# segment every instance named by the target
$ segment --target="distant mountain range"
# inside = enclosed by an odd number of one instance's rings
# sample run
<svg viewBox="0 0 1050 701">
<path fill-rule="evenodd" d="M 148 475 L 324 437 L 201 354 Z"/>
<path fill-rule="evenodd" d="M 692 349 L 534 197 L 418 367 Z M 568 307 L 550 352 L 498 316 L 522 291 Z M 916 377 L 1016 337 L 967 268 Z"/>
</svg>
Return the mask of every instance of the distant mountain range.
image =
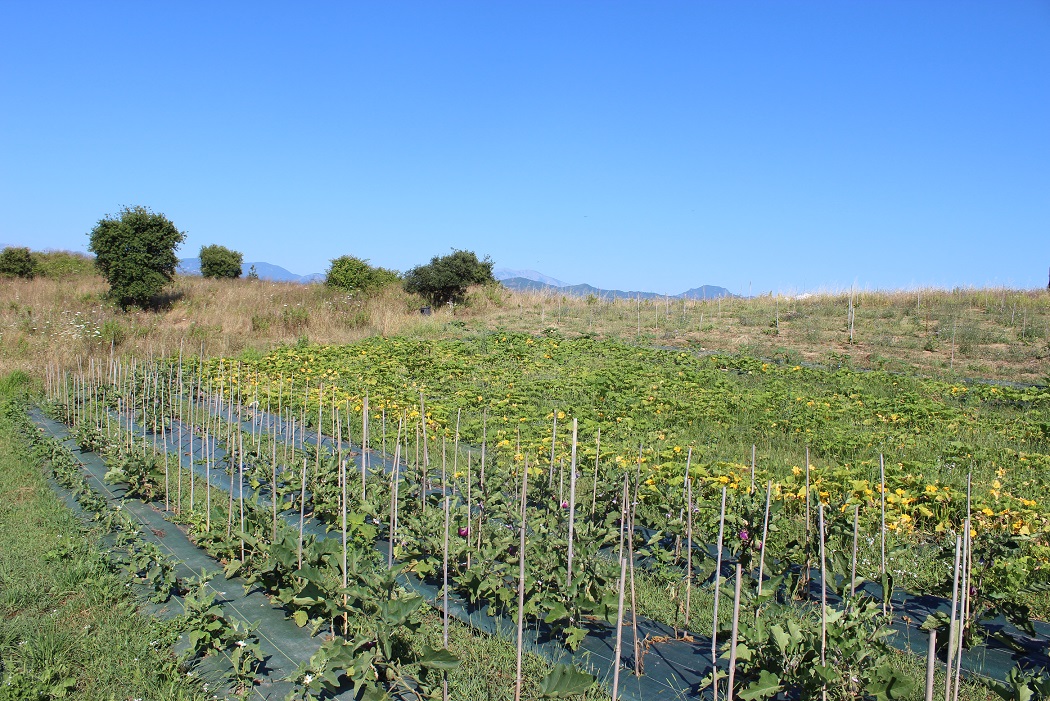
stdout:
<svg viewBox="0 0 1050 701">
<path fill-rule="evenodd" d="M 535 271 L 517 271 L 505 269 L 496 269 L 493 274 L 506 288 L 521 291 L 548 291 L 571 296 L 586 296 L 591 295 L 606 299 L 662 299 L 666 297 L 673 299 L 716 299 L 722 297 L 735 297 L 732 293 L 724 287 L 705 285 L 691 289 L 676 295 L 664 295 L 651 292 L 612 290 L 601 289 L 588 284 L 568 285 Z M 519 273 L 516 275 L 507 275 L 510 273 Z"/>
<path fill-rule="evenodd" d="M 242 277 L 246 276 L 253 265 L 260 279 L 271 281 L 304 283 L 321 282 L 325 279 L 325 273 L 314 273 L 306 275 L 297 275 L 282 267 L 265 262 L 245 262 L 242 266 Z M 177 269 L 178 274 L 187 275 L 200 275 L 200 258 L 180 259 Z"/>
<path fill-rule="evenodd" d="M 493 268 L 493 275 L 496 279 L 502 281 L 516 278 L 520 278 L 545 284 L 556 287 L 567 287 L 569 284 L 533 270 L 517 270 L 505 268 Z"/>
<path fill-rule="evenodd" d="M 728 289 L 719 286 L 705 285 L 674 295 L 664 295 L 652 292 L 611 290 L 601 289 L 588 284 L 570 285 L 537 271 L 496 268 L 492 274 L 508 289 L 523 291 L 549 291 L 565 295 L 585 297 L 591 295 L 606 299 L 662 299 L 666 297 L 673 299 L 712 299 L 735 296 Z M 326 276 L 321 272 L 307 275 L 297 275 L 280 266 L 265 262 L 247 262 L 242 265 L 243 276 L 247 275 L 253 264 L 260 279 L 272 281 L 305 283 L 322 282 Z M 200 258 L 180 259 L 177 273 L 184 275 L 200 275 Z"/>
</svg>

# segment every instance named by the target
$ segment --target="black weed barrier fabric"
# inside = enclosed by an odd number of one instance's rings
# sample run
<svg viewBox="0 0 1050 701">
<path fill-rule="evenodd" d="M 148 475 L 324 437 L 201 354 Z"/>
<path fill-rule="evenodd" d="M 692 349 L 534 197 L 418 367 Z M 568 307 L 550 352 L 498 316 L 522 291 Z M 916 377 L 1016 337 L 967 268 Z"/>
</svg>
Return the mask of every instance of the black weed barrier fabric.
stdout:
<svg viewBox="0 0 1050 701">
<path fill-rule="evenodd" d="M 142 538 L 156 544 L 177 563 L 176 572 L 180 579 L 198 576 L 204 571 L 213 576 L 208 585 L 216 594 L 216 603 L 221 606 L 226 616 L 252 624 L 263 654 L 263 664 L 252 697 L 269 701 L 283 699 L 294 687 L 292 683 L 280 680 L 296 671 L 300 663 L 307 661 L 320 648 L 321 638 L 311 636 L 309 629 L 299 628 L 259 590 L 244 592 L 244 581 L 227 579 L 218 563 L 193 544 L 184 532 L 163 517 L 163 504 L 149 504 L 136 499 L 126 499 L 124 485 L 110 485 L 103 480 L 107 468 L 97 454 L 81 451 L 65 426 L 50 419 L 34 407 L 29 413 L 31 420 L 39 427 L 73 451 L 82 465 L 89 486 L 112 505 L 117 505 L 142 528 Z M 221 685 L 231 667 L 227 659 L 212 655 L 193 671 L 215 685 Z M 164 618 L 183 613 L 178 597 L 173 597 L 165 604 L 147 606 L 152 615 Z M 51 486 L 75 513 L 88 519 L 70 492 L 52 480 Z M 336 698 L 353 698 L 348 692 Z"/>
<path fill-rule="evenodd" d="M 623 626 L 620 684 L 620 698 L 638 701 L 710 697 L 710 690 L 700 691 L 702 680 L 711 675 L 711 637 L 694 634 L 689 642 L 669 627 L 639 616 L 638 635 L 644 646 L 641 677 L 630 672 L 636 667 L 632 627 Z M 1036 636 L 1030 636 L 1002 619 L 984 623 L 989 635 L 985 644 L 964 650 L 961 667 L 966 675 L 1004 680 L 1014 667 L 1050 669 L 1050 624 L 1035 622 Z M 610 691 L 614 666 L 615 626 L 600 622 L 589 624 L 589 633 L 575 653 L 550 637 L 543 623 L 526 631 L 526 647 L 554 663 L 571 663 L 594 674 Z M 920 627 L 930 613 L 950 611 L 950 602 L 941 597 L 921 595 L 895 590 L 892 596 L 893 612 L 892 633 L 886 640 L 897 649 L 925 657 L 929 635 Z M 218 442 L 209 446 L 184 423 L 180 445 L 180 423 L 175 421 L 165 436 L 149 434 L 151 440 L 178 457 L 182 467 L 205 479 L 207 472 L 202 464 L 206 447 L 214 456 L 214 465 L 222 465 L 227 453 Z M 507 616 L 493 613 L 488 607 L 477 607 L 449 592 L 449 614 L 483 632 L 515 640 L 517 624 Z M 293 444 L 318 445 L 318 433 L 286 425 L 280 418 L 260 411 L 255 426 L 282 442 L 290 438 Z M 254 496 L 262 507 L 271 506 L 269 490 L 264 486 L 257 490 L 216 466 L 211 471 L 210 484 L 217 489 L 228 491 L 232 483 L 238 495 L 242 488 L 246 499 Z M 440 610 L 440 583 L 405 574 L 400 579 L 402 585 L 424 597 L 433 606 Z M 184 561 L 207 561 L 212 571 L 217 565 L 183 536 L 184 544 L 171 554 Z M 364 457 L 370 470 L 392 470 L 392 459 L 372 449 Z M 335 537 L 320 520 L 308 517 L 304 521 L 304 532 L 319 539 Z M 68 437 L 65 427 L 33 411 L 33 420 L 57 435 Z M 105 470 L 97 456 L 84 454 L 98 464 L 96 480 L 107 493 L 122 493 L 122 488 L 100 483 Z M 362 451 L 345 440 L 341 446 L 345 456 L 361 465 Z M 813 600 L 820 601 L 820 573 L 812 571 L 809 591 Z M 727 580 L 734 575 L 735 561 L 724 552 L 722 577 Z M 861 589 L 877 600 L 881 597 L 881 586 L 868 582 Z M 304 635 L 266 602 L 283 628 Z M 314 638 L 312 648 L 295 657 L 289 649 L 288 657 L 296 662 L 306 661 L 318 645 Z M 299 525 L 299 512 L 283 512 L 280 517 L 297 529 Z M 125 416 L 119 417 L 124 428 L 142 435 L 142 428 Z M 322 433 L 320 447 L 336 450 L 336 440 Z M 141 504 L 163 525 L 170 527 L 158 510 Z M 711 544 L 695 546 L 713 559 L 716 550 Z M 252 421 L 234 420 L 246 433 L 253 429 Z M 375 547 L 387 556 L 387 541 L 379 539 Z M 828 603 L 835 606 L 842 601 L 829 590 Z M 728 661 L 719 659 L 719 669 L 724 670 Z M 226 589 L 242 588 L 239 583 Z"/>
</svg>

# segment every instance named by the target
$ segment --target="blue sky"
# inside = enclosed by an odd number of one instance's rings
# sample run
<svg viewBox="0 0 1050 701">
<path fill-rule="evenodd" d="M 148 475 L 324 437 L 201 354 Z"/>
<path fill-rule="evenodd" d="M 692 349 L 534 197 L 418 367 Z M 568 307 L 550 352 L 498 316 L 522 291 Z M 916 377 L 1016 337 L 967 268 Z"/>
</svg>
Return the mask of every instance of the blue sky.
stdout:
<svg viewBox="0 0 1050 701">
<path fill-rule="evenodd" d="M 567 282 L 674 293 L 702 284 L 724 285 L 736 293 L 863 287 L 1046 285 L 1050 258 L 1050 3 L 1044 1 L 576 2 L 105 3 L 3 2 L 0 16 L 0 243 L 84 250 L 93 223 L 124 205 L 142 204 L 168 216 L 189 236 L 179 255 L 193 257 L 201 245 L 220 243 L 300 273 L 322 271 L 332 257 L 350 253 L 402 271 L 458 247 L 490 255 L 499 267 L 536 269 Z"/>
</svg>

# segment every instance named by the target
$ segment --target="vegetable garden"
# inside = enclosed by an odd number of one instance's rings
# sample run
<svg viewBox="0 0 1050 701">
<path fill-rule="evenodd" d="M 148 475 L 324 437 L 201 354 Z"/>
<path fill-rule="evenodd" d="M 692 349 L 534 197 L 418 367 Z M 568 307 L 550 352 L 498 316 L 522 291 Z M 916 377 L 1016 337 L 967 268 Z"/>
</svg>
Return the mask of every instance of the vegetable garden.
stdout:
<svg viewBox="0 0 1050 701">
<path fill-rule="evenodd" d="M 155 503 L 234 576 L 267 592 L 295 623 L 327 640 L 294 676 L 296 698 L 348 692 L 364 698 L 457 698 L 455 676 L 463 660 L 448 650 L 450 615 L 510 641 L 517 649 L 506 698 L 610 694 L 615 698 L 984 698 L 988 689 L 1006 698 L 1047 697 L 1050 508 L 1042 498 L 1050 480 L 1050 393 L 1046 388 L 959 384 L 890 374 L 781 365 L 741 356 L 705 356 L 600 341 L 496 332 L 457 342 L 376 338 L 347 346 L 284 346 L 262 357 L 112 360 L 74 374 L 48 372 L 48 409 L 73 428 L 81 447 L 106 456 L 110 481 L 126 485 L 128 495 Z M 426 606 L 439 616 L 443 637 L 428 646 L 411 645 Z M 521 661 L 531 649 L 558 665 L 530 681 Z"/>
</svg>

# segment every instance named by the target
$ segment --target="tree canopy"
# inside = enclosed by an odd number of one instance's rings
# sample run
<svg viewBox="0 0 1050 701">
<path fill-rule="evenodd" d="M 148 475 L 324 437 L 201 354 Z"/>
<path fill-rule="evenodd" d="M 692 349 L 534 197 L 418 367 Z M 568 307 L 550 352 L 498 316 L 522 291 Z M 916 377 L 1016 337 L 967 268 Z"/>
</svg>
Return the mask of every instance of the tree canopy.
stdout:
<svg viewBox="0 0 1050 701">
<path fill-rule="evenodd" d="M 21 247 L 6 247 L 0 253 L 0 276 L 12 276 L 30 279 L 34 277 L 36 271 L 34 258 L 29 248 Z"/>
<path fill-rule="evenodd" d="M 462 302 L 469 286 L 495 282 L 492 272 L 493 262 L 486 256 L 483 260 L 479 260 L 474 252 L 454 249 L 452 253 L 441 257 L 436 256 L 432 258 L 429 264 L 418 266 L 406 273 L 404 283 L 406 291 L 419 294 L 433 305 Z"/>
<path fill-rule="evenodd" d="M 367 260 L 348 255 L 345 255 L 331 260 L 331 264 L 326 274 L 325 285 L 350 292 L 369 292 L 397 282 L 401 278 L 397 272 L 387 269 L 370 265 Z"/>
<path fill-rule="evenodd" d="M 101 219 L 90 232 L 89 250 L 96 255 L 95 265 L 109 283 L 111 296 L 124 308 L 133 305 L 147 307 L 173 279 L 178 262 L 175 251 L 185 237 L 167 217 L 142 206 L 125 206 L 118 215 Z"/>
<path fill-rule="evenodd" d="M 220 245 L 210 245 L 201 247 L 199 255 L 201 275 L 206 278 L 228 278 L 232 279 L 239 278 L 242 273 L 243 254 Z"/>
</svg>

